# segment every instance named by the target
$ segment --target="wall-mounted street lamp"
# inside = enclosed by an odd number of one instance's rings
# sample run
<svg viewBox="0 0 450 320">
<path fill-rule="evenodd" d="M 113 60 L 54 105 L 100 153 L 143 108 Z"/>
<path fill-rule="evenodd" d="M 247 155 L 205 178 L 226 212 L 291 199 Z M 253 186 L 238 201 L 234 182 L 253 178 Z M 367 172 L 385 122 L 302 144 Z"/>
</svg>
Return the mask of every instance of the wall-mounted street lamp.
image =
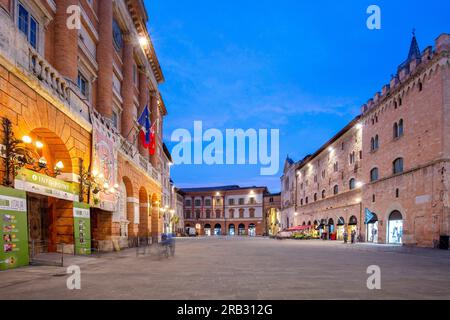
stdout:
<svg viewBox="0 0 450 320">
<path fill-rule="evenodd" d="M 95 197 L 100 193 L 103 193 L 107 195 L 115 195 L 116 197 L 120 196 L 118 191 L 119 187 L 118 183 L 111 187 L 105 179 L 104 174 L 100 173 L 95 169 L 91 171 L 84 168 L 83 159 L 79 158 L 80 178 L 80 202 L 83 202 L 85 195 L 88 199 L 90 190 Z"/>
<path fill-rule="evenodd" d="M 36 151 L 44 148 L 43 142 L 37 141 L 33 144 L 33 140 L 30 136 L 25 136 L 21 139 L 16 138 L 12 129 L 12 124 L 10 120 L 6 118 L 2 118 L 2 123 L 4 134 L 2 155 L 5 166 L 5 175 L 2 184 L 8 187 L 12 187 L 14 183 L 14 180 L 21 168 L 29 165 L 35 172 L 43 172 L 49 176 L 56 177 L 61 174 L 64 167 L 63 161 L 59 161 L 52 170 L 48 167 L 47 160 Z"/>
</svg>

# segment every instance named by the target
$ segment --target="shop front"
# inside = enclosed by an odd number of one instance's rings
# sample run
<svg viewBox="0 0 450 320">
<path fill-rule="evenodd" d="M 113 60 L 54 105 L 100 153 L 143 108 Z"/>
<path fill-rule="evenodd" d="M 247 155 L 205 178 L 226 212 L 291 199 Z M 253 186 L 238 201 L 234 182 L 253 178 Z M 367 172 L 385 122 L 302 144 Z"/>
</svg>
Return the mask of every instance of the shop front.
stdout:
<svg viewBox="0 0 450 320">
<path fill-rule="evenodd" d="M 336 236 L 335 229 L 334 220 L 330 218 L 328 222 L 328 234 L 329 240 L 336 240 Z"/>
<path fill-rule="evenodd" d="M 239 224 L 238 229 L 238 235 L 240 236 L 244 236 L 246 232 L 245 231 L 245 225 L 243 224 Z"/>
<path fill-rule="evenodd" d="M 256 225 L 252 223 L 250 225 L 249 223 L 248 231 L 248 235 L 251 237 L 256 237 Z"/>
<path fill-rule="evenodd" d="M 222 229 L 221 224 L 216 224 L 214 228 L 214 236 L 218 236 L 222 235 Z"/>
<path fill-rule="evenodd" d="M 365 211 L 365 215 L 366 235 L 366 241 L 370 243 L 378 243 L 378 216 L 374 213 L 367 209 Z"/>
<path fill-rule="evenodd" d="M 230 224 L 229 226 L 228 235 L 233 236 L 235 236 L 235 226 L 234 224 Z"/>
<path fill-rule="evenodd" d="M 357 225 L 358 222 L 356 217 L 355 216 L 351 216 L 349 220 L 347 231 L 348 233 L 348 239 L 351 239 L 352 234 L 354 233 L 355 235 L 355 239 L 358 234 Z"/>
<path fill-rule="evenodd" d="M 336 240 L 343 241 L 344 239 L 345 223 L 345 219 L 342 217 L 340 217 L 337 224 L 336 233 Z"/>
<path fill-rule="evenodd" d="M 318 221 L 314 221 L 313 224 L 312 237 L 315 238 L 319 238 L 320 236 L 320 231 Z"/>
<path fill-rule="evenodd" d="M 394 211 L 390 214 L 389 218 L 388 229 L 388 243 L 391 244 L 402 244 L 403 228 L 403 219 L 402 214 L 398 211 Z"/>
<path fill-rule="evenodd" d="M 205 224 L 204 228 L 205 236 L 209 236 L 207 237 L 211 236 L 211 225 L 209 224 Z"/>
</svg>

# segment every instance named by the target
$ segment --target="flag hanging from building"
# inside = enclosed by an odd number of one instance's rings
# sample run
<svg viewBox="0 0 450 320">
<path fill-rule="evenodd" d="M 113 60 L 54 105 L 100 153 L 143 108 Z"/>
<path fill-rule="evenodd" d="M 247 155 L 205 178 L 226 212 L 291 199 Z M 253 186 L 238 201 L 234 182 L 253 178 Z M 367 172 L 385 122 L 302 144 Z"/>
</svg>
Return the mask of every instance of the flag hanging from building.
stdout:
<svg viewBox="0 0 450 320">
<path fill-rule="evenodd" d="M 138 122 L 140 126 L 140 130 L 139 134 L 140 138 L 142 144 L 145 149 L 149 148 L 151 141 L 151 136 L 150 117 L 150 113 L 147 105 L 145 107 L 141 115 L 138 120 Z"/>
<path fill-rule="evenodd" d="M 151 127 L 150 130 L 150 140 L 149 147 L 150 155 L 155 155 L 156 151 L 156 143 L 155 134 L 156 130 L 155 129 L 157 122 L 155 121 Z"/>
<path fill-rule="evenodd" d="M 367 207 L 365 210 L 365 224 L 368 224 L 374 217 L 374 213 L 372 213 Z"/>
</svg>

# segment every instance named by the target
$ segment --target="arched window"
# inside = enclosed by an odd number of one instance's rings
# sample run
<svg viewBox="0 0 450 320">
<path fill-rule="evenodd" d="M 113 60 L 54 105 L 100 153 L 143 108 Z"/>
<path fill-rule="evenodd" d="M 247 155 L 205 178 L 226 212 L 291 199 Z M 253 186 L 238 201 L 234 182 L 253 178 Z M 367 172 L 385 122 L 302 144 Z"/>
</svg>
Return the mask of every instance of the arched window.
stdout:
<svg viewBox="0 0 450 320">
<path fill-rule="evenodd" d="M 314 200 L 316 203 L 317 199 L 317 193 L 315 193 L 314 196 Z"/>
<path fill-rule="evenodd" d="M 221 210 L 216 210 L 216 218 L 221 218 Z"/>
<path fill-rule="evenodd" d="M 375 150 L 375 141 L 373 137 L 371 139 L 371 143 L 370 150 L 373 151 Z"/>
<path fill-rule="evenodd" d="M 242 218 L 240 219 L 244 218 L 244 214 L 245 210 L 241 208 L 240 210 L 239 208 L 239 218 Z"/>
<path fill-rule="evenodd" d="M 393 174 L 397 174 L 402 173 L 404 169 L 403 166 L 404 166 L 403 162 L 403 158 L 397 158 L 393 163 Z"/>
<path fill-rule="evenodd" d="M 206 210 L 206 219 L 210 219 L 211 217 L 211 210 L 207 209 L 209 210 Z"/>
<path fill-rule="evenodd" d="M 254 218 L 255 216 L 255 209 L 254 208 L 250 208 L 249 210 L 249 214 L 250 218 Z"/>
<path fill-rule="evenodd" d="M 300 203 L 301 201 L 301 205 L 302 207 L 304 202 L 302 198 L 301 200 Z"/>
<path fill-rule="evenodd" d="M 309 198 L 307 196 L 305 202 L 307 205 L 309 202 Z"/>
<path fill-rule="evenodd" d="M 201 215 L 201 210 L 197 210 L 195 211 L 196 213 L 196 219 L 200 219 Z"/>
<path fill-rule="evenodd" d="M 394 123 L 393 130 L 393 135 L 394 139 L 397 139 L 399 136 L 398 124 L 396 123 Z"/>
<path fill-rule="evenodd" d="M 353 177 L 351 180 L 350 178 L 349 184 L 349 188 L 350 190 L 354 190 L 356 187 L 356 181 Z"/>
<path fill-rule="evenodd" d="M 322 190 L 322 199 L 325 199 L 326 195 L 326 191 L 324 190 Z"/>
<path fill-rule="evenodd" d="M 378 168 L 373 168 L 370 173 L 370 181 L 373 182 L 378 180 L 379 178 L 379 172 Z"/>
<path fill-rule="evenodd" d="M 402 120 L 401 118 L 398 124 L 398 137 L 402 137 L 404 132 L 403 118 Z"/>
<path fill-rule="evenodd" d="M 376 135 L 374 140 L 375 146 L 374 144 L 375 149 L 373 150 L 378 150 L 379 148 L 379 137 L 380 136 Z"/>
<path fill-rule="evenodd" d="M 339 193 L 339 189 L 338 185 L 335 185 L 333 189 L 334 195 L 337 195 Z"/>
</svg>

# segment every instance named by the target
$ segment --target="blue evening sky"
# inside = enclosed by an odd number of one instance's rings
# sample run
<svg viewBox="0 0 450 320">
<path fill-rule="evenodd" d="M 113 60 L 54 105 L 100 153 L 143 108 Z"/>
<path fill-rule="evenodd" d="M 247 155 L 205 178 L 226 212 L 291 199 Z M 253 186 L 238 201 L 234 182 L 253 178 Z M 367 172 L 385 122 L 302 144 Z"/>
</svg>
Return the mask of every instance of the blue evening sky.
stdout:
<svg viewBox="0 0 450 320">
<path fill-rule="evenodd" d="M 145 0 L 150 17 L 149 28 L 166 80 L 161 89 L 169 113 L 165 122 L 165 141 L 171 151 L 175 143 L 170 142 L 171 133 L 178 128 L 193 130 L 193 121 L 202 120 L 205 128 L 216 128 L 224 131 L 228 128 L 280 129 L 280 169 L 278 175 L 266 177 L 260 175 L 260 166 L 249 165 L 235 166 L 179 165 L 171 169 L 176 186 L 185 187 L 239 184 L 243 186 L 266 185 L 274 192 L 279 191 L 284 160 L 288 154 L 296 161 L 317 149 L 357 115 L 361 106 L 387 83 L 399 64 L 406 58 L 411 40 L 411 31 L 415 28 L 421 50 L 434 43 L 439 34 L 450 31 L 450 1 L 444 0 L 369 0 L 314 1 L 292 0 Z M 366 28 L 367 7 L 373 3 L 381 7 L 382 29 L 373 31 Z"/>
</svg>

